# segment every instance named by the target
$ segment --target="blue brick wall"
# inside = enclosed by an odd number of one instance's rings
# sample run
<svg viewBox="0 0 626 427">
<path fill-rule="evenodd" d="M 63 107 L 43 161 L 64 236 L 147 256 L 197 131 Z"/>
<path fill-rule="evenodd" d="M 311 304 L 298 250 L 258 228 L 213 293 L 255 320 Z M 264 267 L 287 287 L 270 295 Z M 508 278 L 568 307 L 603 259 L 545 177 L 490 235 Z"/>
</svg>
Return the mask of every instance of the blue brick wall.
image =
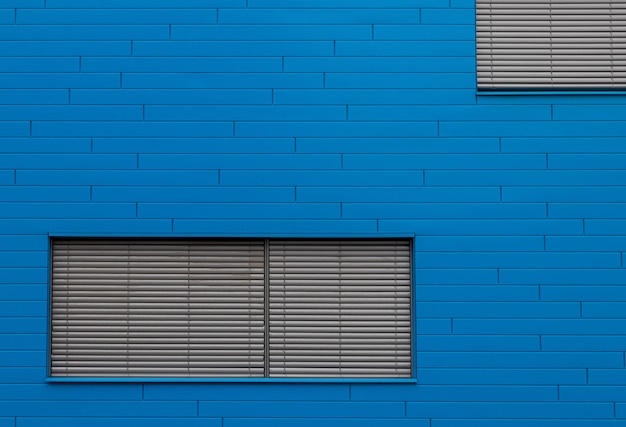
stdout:
<svg viewBox="0 0 626 427">
<path fill-rule="evenodd" d="M 341 427 L 566 427 L 626 426 L 626 94 L 481 95 L 476 92 L 473 0 L 5 0 L 0 2 L 0 427 L 90 426 Z M 417 384 L 311 383 L 46 383 L 49 235 L 112 236 L 413 236 Z"/>
</svg>

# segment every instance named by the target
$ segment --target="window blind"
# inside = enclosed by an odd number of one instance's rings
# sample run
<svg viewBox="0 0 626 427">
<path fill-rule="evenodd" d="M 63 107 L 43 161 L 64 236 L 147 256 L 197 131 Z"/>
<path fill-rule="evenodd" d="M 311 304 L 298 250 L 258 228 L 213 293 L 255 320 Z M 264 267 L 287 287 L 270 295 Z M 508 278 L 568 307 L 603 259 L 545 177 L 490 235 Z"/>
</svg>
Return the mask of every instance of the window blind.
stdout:
<svg viewBox="0 0 626 427">
<path fill-rule="evenodd" d="M 479 89 L 609 89 L 626 88 L 626 0 L 476 0 L 477 34 L 477 72 Z"/>
<path fill-rule="evenodd" d="M 134 377 L 138 378 L 187 377 L 365 377 L 382 378 L 411 377 L 411 273 L 409 240 L 286 240 L 78 239 L 53 239 L 52 265 L 50 348 L 50 376 L 55 377 Z"/>
<path fill-rule="evenodd" d="M 262 377 L 264 373 L 264 242 L 218 241 L 205 242 L 189 241 L 107 241 L 55 240 L 52 259 L 51 376 L 127 377 Z"/>
<path fill-rule="evenodd" d="M 285 241 L 270 241 L 269 274 L 269 368 L 271 377 L 411 377 L 411 321 L 410 251 L 408 241 Z"/>
</svg>

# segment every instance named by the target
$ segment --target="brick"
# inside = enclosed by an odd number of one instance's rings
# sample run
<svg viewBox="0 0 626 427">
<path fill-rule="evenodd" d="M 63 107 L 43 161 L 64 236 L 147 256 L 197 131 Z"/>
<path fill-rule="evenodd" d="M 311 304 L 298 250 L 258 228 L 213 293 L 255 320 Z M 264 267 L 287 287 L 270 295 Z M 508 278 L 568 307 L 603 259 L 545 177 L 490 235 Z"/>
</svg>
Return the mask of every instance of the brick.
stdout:
<svg viewBox="0 0 626 427">
<path fill-rule="evenodd" d="M 139 155 L 139 168 L 145 169 L 262 169 L 339 169 L 341 165 L 341 159 L 339 155 L 327 154 L 226 154 L 205 155 L 181 154 L 172 155 L 151 154 Z"/>
<path fill-rule="evenodd" d="M 118 185 L 122 186 L 145 185 L 155 186 L 164 185 L 171 185 L 204 186 L 217 184 L 217 171 L 182 171 L 178 170 L 164 171 L 140 170 L 39 170 L 17 170 L 17 184 L 24 185 L 94 185 L 111 186 Z"/>
<path fill-rule="evenodd" d="M 448 334 L 452 332 L 451 330 L 452 322 L 448 319 L 432 319 L 420 318 L 415 326 L 415 330 L 416 334 L 420 336 L 427 335 L 433 335 Z"/>
<path fill-rule="evenodd" d="M 160 186 L 98 186 L 93 188 L 93 201 L 131 202 L 178 203 L 191 202 L 205 202 L 209 199 L 213 202 L 228 203 L 275 202 L 294 202 L 294 188 L 282 187 L 265 188 L 255 187 L 242 187 L 234 188 L 220 187 L 186 186 L 182 187 Z"/>
<path fill-rule="evenodd" d="M 525 219 L 471 220 L 404 220 L 382 219 L 380 223 L 380 231 L 389 233 L 410 232 L 419 235 L 536 235 L 569 235 L 582 233 L 582 221 L 566 219 L 561 220 L 555 219 L 544 220 L 540 219 Z M 524 270 L 517 270 L 511 274 L 516 274 L 520 271 L 525 272 Z"/>
<path fill-rule="evenodd" d="M 158 9 L 153 6 L 151 8 L 133 9 L 61 9 L 52 8 L 40 9 L 18 9 L 16 23 L 21 24 L 53 24 L 62 25 L 85 24 L 100 25 L 105 24 L 135 24 L 139 22 L 143 24 L 201 24 L 217 22 L 217 11 L 213 9 Z"/>
<path fill-rule="evenodd" d="M 325 77 L 324 87 L 341 89 L 350 88 L 373 88 L 377 89 L 400 88 L 424 88 L 429 89 L 433 88 L 452 89 L 468 89 L 474 87 L 475 83 L 475 76 L 470 73 L 421 73 L 417 74 L 399 73 L 327 73 Z"/>
<path fill-rule="evenodd" d="M 486 121 L 482 122 L 459 121 L 441 122 L 440 132 L 442 136 L 486 136 L 519 137 L 530 137 L 534 136 L 541 137 L 553 136 L 558 137 L 604 137 L 617 137 L 622 136 L 622 124 L 618 122 L 575 122 L 565 121 L 561 122 L 555 121 L 539 121 L 529 124 L 521 121 L 499 122 Z M 553 167 L 567 169 L 557 159 L 564 155 L 556 154 L 549 157 L 555 157 L 555 162 Z"/>
<path fill-rule="evenodd" d="M 456 335 L 419 335 L 417 347 L 419 351 L 452 351 L 456 352 L 463 351 L 528 351 L 530 352 L 539 351 L 540 347 L 540 340 L 539 336 L 525 335 L 513 335 L 508 331 L 504 331 L 504 335 L 485 335 L 481 330 L 481 335 L 460 335 L 455 333 Z M 418 380 L 420 384 L 425 384 L 422 380 L 420 371 Z M 511 385 L 520 385 L 520 382 L 511 381 Z M 498 321 L 488 320 L 492 323 L 501 323 Z M 453 381 L 451 384 L 461 384 Z M 481 373 L 476 373 L 477 377 Z"/>
<path fill-rule="evenodd" d="M 601 352 L 597 351 L 583 352 L 550 352 L 542 351 L 537 353 L 529 352 L 421 352 L 419 356 L 419 364 L 421 368 L 544 368 L 548 369 L 571 368 L 621 368 L 624 364 L 623 352 Z"/>
<path fill-rule="evenodd" d="M 16 384 L 8 386 L 6 385 L 0 385 L 0 398 L 8 400 L 74 400 L 78 401 L 91 400 L 141 400 L 142 392 L 142 386 L 139 384 L 88 384 L 82 383 L 80 384 L 30 384 L 24 385 Z M 45 361 L 45 352 L 43 358 Z"/>
<path fill-rule="evenodd" d="M 470 368 L 466 369 L 434 368 L 424 368 L 419 371 L 418 377 L 420 384 L 479 384 L 507 385 L 511 384 L 520 385 L 524 384 L 529 385 L 586 384 L 586 369 L 484 369 Z"/>
<path fill-rule="evenodd" d="M 394 25 L 376 24 L 374 27 L 374 40 L 462 40 L 475 41 L 475 29 L 473 25 L 451 25 L 448 23 L 445 25 Z"/>
<path fill-rule="evenodd" d="M 591 385 L 605 385 L 603 384 L 612 385 L 623 385 L 626 378 L 624 371 L 623 366 L 618 369 L 589 369 L 589 378 L 588 383 Z"/>
<path fill-rule="evenodd" d="M 16 284 L 43 283 L 47 283 L 48 279 L 47 268 L 1 268 L 2 275 L 0 275 L 0 283 L 5 284 Z"/>
<path fill-rule="evenodd" d="M 267 219 L 293 219 L 298 218 L 325 219 L 340 218 L 340 204 L 294 203 L 235 203 L 231 204 L 219 203 L 189 203 L 183 204 L 161 203 L 142 203 L 137 206 L 138 218 L 162 218 L 233 219 L 239 218 L 246 219 L 262 218 Z"/>
<path fill-rule="evenodd" d="M 476 18 L 474 10 L 470 9 L 465 10 L 463 9 L 445 9 L 424 9 L 422 12 L 422 24 L 440 24 L 444 25 L 457 24 L 473 24 Z"/>
<path fill-rule="evenodd" d="M 610 285 L 608 286 L 599 285 L 589 286 L 566 286 L 558 285 L 552 286 L 544 284 L 541 288 L 541 301 L 573 301 L 626 302 L 626 287 Z"/>
<path fill-rule="evenodd" d="M 0 37 L 5 40 L 25 41 L 29 40 L 66 41 L 74 40 L 78 41 L 82 40 L 101 41 L 150 40 L 169 40 L 169 29 L 167 25 L 76 25 L 33 25 L 21 24 L 13 26 L 4 26 L 0 27 Z M 53 70 L 42 68 L 48 72 Z"/>
<path fill-rule="evenodd" d="M 542 337 L 542 347 L 547 350 L 570 351 L 623 351 L 626 336 L 622 335 L 573 335 L 552 335 Z M 621 331 L 612 330 L 607 333 L 612 332 L 616 334 L 623 332 Z M 604 334 L 607 332 L 597 332 L 597 334 Z"/>
<path fill-rule="evenodd" d="M 79 87 L 116 88 L 120 86 L 120 78 L 119 74 L 113 73 L 0 73 L 0 88 L 15 89 L 37 89 L 74 88 Z"/>
<path fill-rule="evenodd" d="M 331 25 L 317 24 L 310 25 L 307 23 L 293 26 L 294 21 L 289 21 L 279 25 L 259 25 L 255 22 L 250 25 L 245 24 L 241 25 L 236 24 L 222 25 L 172 25 L 172 40 L 212 40 L 237 41 L 254 40 L 261 41 L 300 40 L 313 41 L 336 40 L 370 40 L 372 36 L 372 25 L 356 25 L 351 23 L 346 25 L 336 24 Z M 226 11 L 220 11 L 220 21 L 224 15 Z M 312 11 L 305 8 L 304 12 L 310 13 Z M 227 12 L 233 14 L 232 9 Z M 280 17 L 276 19 L 285 20 Z"/>
<path fill-rule="evenodd" d="M 46 367 L 47 355 L 45 351 L 0 351 L 0 367 Z M 14 396 L 10 397 L 14 399 Z"/>
<path fill-rule="evenodd" d="M 563 401 L 588 402 L 591 401 L 621 401 L 626 400 L 626 389 L 623 385 L 613 386 L 594 386 L 586 385 L 584 386 L 560 386 L 559 391 L 559 399 Z"/>
<path fill-rule="evenodd" d="M 22 301 L 26 300 L 33 301 L 47 301 L 48 297 L 48 287 L 40 284 L 32 284 L 10 285 L 5 284 L 5 285 L 0 286 L 0 299 L 3 301 Z"/>
<path fill-rule="evenodd" d="M 417 269 L 414 273 L 415 277 L 416 283 L 421 284 L 477 284 L 482 285 L 498 283 L 498 273 L 497 269 Z"/>
<path fill-rule="evenodd" d="M 413 385 L 396 384 L 392 385 L 374 384 L 356 384 L 351 386 L 351 399 L 358 401 L 406 401 L 439 402 L 472 401 L 479 402 L 483 401 L 492 402 L 521 401 L 557 401 L 557 386 L 539 386 L 517 385 L 504 386 L 496 385 L 425 385 L 421 384 Z"/>
<path fill-rule="evenodd" d="M 67 104 L 69 101 L 69 90 L 65 89 L 0 89 L 0 105 L 19 105 L 40 104 L 44 105 L 61 104 Z"/>
<path fill-rule="evenodd" d="M 550 169 L 596 169 L 600 170 L 607 169 L 624 169 L 626 166 L 626 154 L 587 154 L 548 154 L 548 164 Z M 583 123 L 588 126 L 593 130 L 593 126 L 588 123 Z M 608 123 L 622 123 L 616 122 L 605 122 Z M 580 136 L 586 136 L 585 134 Z M 598 136 L 602 136 L 600 133 Z"/>
<path fill-rule="evenodd" d="M 509 334 L 516 335 L 520 334 L 565 335 L 587 335 L 591 334 L 606 335 L 621 334 L 626 323 L 621 319 L 591 319 L 579 318 L 561 319 L 557 318 L 549 319 L 534 318 L 500 319 L 496 322 L 488 319 L 475 319 L 454 319 L 453 332 L 460 334 Z M 562 350 L 559 348 L 551 348 L 551 350 Z"/>
<path fill-rule="evenodd" d="M 543 319 L 554 318 L 578 318 L 580 315 L 580 307 L 578 303 L 572 302 L 462 302 L 425 302 L 419 301 L 415 303 L 416 313 L 418 317 L 436 318 L 459 318 L 468 319 L 473 318 L 482 319 L 499 318 L 497 319 L 518 318 L 532 319 L 535 318 Z"/>
<path fill-rule="evenodd" d="M 424 89 L 391 89 L 383 91 L 375 89 L 276 89 L 274 93 L 274 104 L 280 104 L 309 105 L 313 104 L 330 105 L 341 105 L 350 104 L 365 105 L 396 104 L 400 105 L 427 104 L 444 105 L 451 104 L 468 104 L 473 103 L 474 91 L 459 89 L 442 90 Z"/>
<path fill-rule="evenodd" d="M 432 171 L 425 171 L 427 185 L 457 185 L 461 184 L 473 186 L 483 185 L 534 186 L 534 190 L 542 191 L 541 186 L 576 186 L 578 190 L 587 191 L 584 186 L 603 185 L 611 186 L 626 179 L 626 171 L 615 171 L 583 170 L 577 171 L 559 170 L 468 170 Z M 604 187 L 602 191 L 611 191 Z"/>
<path fill-rule="evenodd" d="M 290 72 L 384 72 L 396 73 L 403 72 L 417 73 L 430 72 L 466 72 L 469 67 L 474 67 L 473 58 L 457 57 L 431 57 L 425 58 L 412 56 L 408 57 L 388 57 L 383 61 L 376 57 L 365 56 L 361 57 L 321 57 L 287 57 L 284 61 L 285 71 Z M 426 103 L 424 97 L 417 97 L 413 99 L 429 104 L 437 102 L 437 97 L 433 95 Z M 421 91 L 411 91 L 414 95 L 424 93 Z M 446 93 L 446 91 L 437 91 L 441 93 Z"/>
<path fill-rule="evenodd" d="M 0 122 L 0 135 L 5 136 L 28 136 L 30 133 L 30 126 L 29 122 L 23 121 L 16 121 L 14 122 Z"/>
<path fill-rule="evenodd" d="M 548 211 L 564 212 L 566 209 L 559 208 L 556 202 L 579 202 L 583 203 L 588 202 L 621 202 L 626 201 L 626 187 L 621 187 L 617 186 L 611 187 L 587 186 L 588 187 L 574 186 L 545 186 L 540 188 L 534 187 L 503 187 L 502 192 L 502 200 L 506 202 L 553 202 L 548 206 Z"/>
<path fill-rule="evenodd" d="M 533 269 L 548 268 L 616 268 L 621 266 L 621 257 L 619 253 L 569 252 L 546 252 L 542 253 L 536 252 L 474 252 L 470 253 L 464 252 L 439 252 L 437 253 L 424 253 L 414 259 L 414 266 L 421 268 L 525 268 Z"/>
<path fill-rule="evenodd" d="M 622 251 L 626 250 L 626 242 L 622 237 L 616 236 L 548 236 L 546 239 L 546 249 L 550 251 L 583 251 L 587 250 L 592 251 Z"/>
<path fill-rule="evenodd" d="M 583 419 L 581 420 L 571 419 L 480 419 L 471 420 L 483 427 L 614 427 L 622 427 L 621 422 L 612 418 L 610 419 Z M 432 427 L 462 427 L 468 423 L 466 419 L 444 419 L 440 420 L 433 420 Z"/>
<path fill-rule="evenodd" d="M 320 414 L 330 418 L 335 417 L 343 418 L 348 417 L 379 418 L 384 417 L 399 418 L 404 417 L 404 404 L 399 402 L 279 402 L 255 402 L 249 401 L 245 402 L 231 401 L 199 401 L 199 416 L 220 417 L 243 417 L 247 418 L 258 417 L 278 416 L 282 418 L 299 417 L 314 417 Z"/>
<path fill-rule="evenodd" d="M 618 269 L 606 269 L 588 268 L 586 269 L 504 269 L 500 271 L 500 280 L 502 284 L 514 284 L 569 285 L 606 285 L 623 284 L 626 279 L 626 272 Z"/>
<path fill-rule="evenodd" d="M 519 153 L 587 153 L 593 154 L 606 153 L 626 153 L 626 138 L 502 138 L 502 152 Z"/>
<path fill-rule="evenodd" d="M 416 24 L 420 22 L 420 9 L 395 9 L 389 8 L 373 9 L 357 8 L 342 9 L 335 7 L 326 9 L 316 4 L 316 8 L 300 9 L 279 8 L 275 9 L 225 9 L 219 12 L 219 24 L 254 24 L 258 25 L 275 24 L 353 24 Z"/>
<path fill-rule="evenodd" d="M 122 9 L 126 8 L 131 9 L 144 9 L 148 8 L 163 9 L 197 9 L 227 7 L 245 7 L 245 0 L 187 0 L 183 3 L 176 0 L 90 0 L 88 3 L 80 0 L 46 0 L 46 8 L 67 8 L 90 9 Z"/>
<path fill-rule="evenodd" d="M 592 219 L 588 220 L 585 220 L 585 233 L 593 235 L 622 235 L 626 234 L 626 220 L 618 219 L 613 220 L 609 219 L 605 220 L 599 219 Z"/>
<path fill-rule="evenodd" d="M 415 56 L 417 51 L 422 56 L 468 56 L 475 52 L 475 43 L 468 41 L 444 41 L 434 40 L 419 41 L 336 41 L 336 55 L 349 57 L 374 56 L 378 57 L 397 56 Z"/>
<path fill-rule="evenodd" d="M 171 232 L 172 228 L 171 220 L 151 219 L 87 219 L 83 218 L 79 219 L 67 219 L 52 219 L 48 220 L 36 219 L 9 219 L 0 221 L 0 232 L 27 233 L 37 234 L 50 232 L 58 235 L 70 233 L 73 234 L 79 233 L 86 236 L 107 234 L 106 235 L 124 234 L 128 235 L 151 234 L 158 235 Z"/>
<path fill-rule="evenodd" d="M 38 417 L 109 417 L 111 413 L 111 408 L 115 406 L 115 414 L 119 417 L 195 417 L 197 413 L 197 402 L 143 401 L 109 401 L 105 402 L 95 401 L 82 401 L 80 405 L 70 401 L 22 401 L 16 400 L 0 402 L 0 414 L 8 414 L 19 417 L 29 417 L 36 413 Z M 110 419 L 106 422 L 110 425 Z"/>
<path fill-rule="evenodd" d="M 45 322 L 40 322 L 43 324 L 41 328 L 32 329 L 32 331 L 23 333 L 4 333 L 0 334 L 0 350 L 5 350 L 9 349 L 14 350 L 46 350 L 47 342 L 47 336 L 45 333 Z M 22 318 L 18 319 L 12 319 L 18 323 L 23 323 L 26 321 Z M 9 388 L 14 387 L 11 384 Z M 12 396 L 16 396 L 14 393 Z"/>
<path fill-rule="evenodd" d="M 5 251 L 5 250 L 18 251 L 28 250 L 35 251 L 47 251 L 49 248 L 49 241 L 47 235 L 0 235 L 0 250 Z"/>
<path fill-rule="evenodd" d="M 321 422 L 327 425 L 331 425 L 337 427 L 429 427 L 429 420 L 379 418 L 359 418 L 349 419 L 327 418 L 290 418 L 286 419 L 270 418 L 226 418 L 224 421 L 224 427 L 312 427 L 320 425 Z"/>
<path fill-rule="evenodd" d="M 110 426 L 112 422 L 118 427 L 166 427 L 174 423 L 178 426 L 183 427 L 222 427 L 222 421 L 218 419 L 202 418 L 179 418 L 175 417 L 161 418 L 152 418 L 152 414 L 143 414 L 142 417 L 122 418 L 117 417 L 111 418 L 86 418 L 85 416 L 68 418 L 66 417 L 56 417 L 51 418 L 39 417 L 23 417 L 17 418 L 17 427 L 79 427 L 87 425 L 94 427 L 105 427 Z"/>
<path fill-rule="evenodd" d="M 3 344 L 2 350 L 10 349 L 11 350 L 18 350 L 43 349 L 46 347 L 38 347 L 34 348 L 33 341 L 22 341 L 23 338 L 36 338 L 34 337 L 26 337 L 21 334 L 45 334 L 47 329 L 47 322 L 45 316 L 35 317 L 10 317 L 0 316 L 0 332 L 6 343 L 11 344 Z M 37 338 L 37 343 L 42 343 L 41 339 Z"/>
<path fill-rule="evenodd" d="M 549 119 L 551 110 L 546 106 L 519 106 L 515 105 L 497 106 L 486 105 L 458 106 L 453 105 L 449 106 L 436 105 L 434 106 L 349 106 L 349 119 L 354 120 L 383 120 L 387 119 L 404 120 L 460 120 L 464 119 L 487 120 L 532 120 Z M 416 76 L 408 73 L 407 78 L 418 80 L 422 75 Z M 379 74 L 389 79 L 393 75 L 383 73 Z M 450 82 L 445 81 L 445 86 L 452 87 Z M 332 79 L 333 74 L 328 75 Z M 395 75 L 393 80 L 397 80 Z M 475 152 L 472 147 L 471 152 Z M 397 84 L 393 82 L 389 84 Z"/>
<path fill-rule="evenodd" d="M 384 203 L 395 202 L 439 202 L 445 200 L 460 202 L 488 202 L 497 200 L 497 189 L 487 188 L 469 188 L 462 192 L 454 188 L 396 187 L 377 187 L 373 188 L 361 187 L 298 187 L 296 193 L 296 200 L 300 202 L 340 202 L 344 203 L 355 202 L 380 202 Z"/>
<path fill-rule="evenodd" d="M 0 24 L 13 24 L 15 21 L 15 11 L 10 9 L 0 9 Z"/>
<path fill-rule="evenodd" d="M 552 218 L 626 218 L 626 203 L 548 203 L 548 216 Z"/>
<path fill-rule="evenodd" d="M 30 203 L 20 202 L 18 203 L 4 203 L 0 214 L 0 218 L 108 218 L 136 218 L 136 207 L 134 203 Z M 0 267 L 2 264 L 2 254 L 0 254 Z"/>
<path fill-rule="evenodd" d="M 414 290 L 416 300 L 421 302 L 430 301 L 455 301 L 460 302 L 481 301 L 508 301 L 512 302 L 533 301 L 537 301 L 539 295 L 537 286 L 504 286 L 482 285 L 425 285 L 421 284 Z M 420 258 L 418 253 L 416 258 Z"/>
<path fill-rule="evenodd" d="M 133 54 L 137 56 L 181 56 L 185 57 L 196 56 L 228 57 L 269 56 L 332 56 L 334 50 L 333 41 L 290 41 L 138 41 L 133 43 Z"/>
<path fill-rule="evenodd" d="M 59 56 L 65 57 L 72 56 L 109 56 L 130 55 L 131 51 L 131 43 L 127 41 L 40 41 L 0 41 L 0 50 L 5 56 L 28 57 L 36 57 Z"/>
<path fill-rule="evenodd" d="M 420 252 L 436 252 L 440 251 L 447 252 L 470 252 L 493 251 L 503 252 L 530 251 L 544 251 L 544 238 L 539 236 L 460 236 L 416 236 L 414 242 L 414 250 Z M 557 238 L 555 235 L 548 238 Z M 554 250 L 562 250 L 560 249 L 551 249 Z"/>
<path fill-rule="evenodd" d="M 437 124 L 432 122 L 381 122 L 377 123 L 363 122 L 340 122 L 235 122 L 235 135 L 246 137 L 358 137 L 385 136 L 398 137 L 405 136 L 409 137 L 434 136 L 437 132 Z"/>
<path fill-rule="evenodd" d="M 403 155 L 389 154 L 372 155 L 364 154 L 345 154 L 344 167 L 350 169 L 410 169 L 414 168 L 423 169 L 545 169 L 545 156 L 537 155 L 477 154 L 407 154 Z"/>
<path fill-rule="evenodd" d="M 271 103 L 272 93 L 269 89 L 232 90 L 210 89 L 183 89 L 174 91 L 166 89 L 121 89 L 117 90 L 93 89 L 71 89 L 71 104 L 95 104 L 102 105 L 115 104 L 160 104 L 164 105 L 189 104 L 211 104 L 222 105 L 257 104 L 262 105 Z M 198 137 L 197 133 L 189 136 Z"/>
<path fill-rule="evenodd" d="M 0 367 L 0 375 L 3 380 L 3 384 L 28 384 L 41 383 L 45 377 L 46 371 L 45 367 Z M 0 403 L 0 416 L 14 416 L 15 412 L 11 407 L 12 401 L 4 401 Z"/>
<path fill-rule="evenodd" d="M 127 88 L 197 88 L 204 89 L 211 88 L 224 89 L 231 88 L 236 89 L 259 88 L 320 88 L 325 85 L 322 73 L 123 73 L 122 78 L 122 87 Z"/>
<path fill-rule="evenodd" d="M 128 169 L 136 167 L 136 156 L 128 154 L 55 154 L 6 154 L 0 157 L 0 168 L 37 169 L 54 169 L 58 170 L 67 169 L 96 169 L 100 168 L 113 169 Z M 58 122 L 56 128 L 60 130 L 65 126 Z M 8 191 L 4 188 L 0 188 L 0 191 Z M 59 132 L 61 137 L 64 132 Z M 88 128 L 87 124 L 85 123 L 85 128 Z"/>
<path fill-rule="evenodd" d="M 408 8 L 413 9 L 419 7 L 448 7 L 448 0 L 420 0 L 416 1 L 408 0 L 363 0 L 358 3 L 359 9 L 376 8 L 390 8 L 394 9 L 401 8 Z M 257 8 L 278 8 L 288 6 L 292 8 L 311 8 L 311 2 L 308 0 L 249 0 L 250 7 Z M 354 3 L 350 0 L 318 0 L 314 3 L 316 7 L 331 8 L 343 8 L 354 7 Z"/>
<path fill-rule="evenodd" d="M 286 121 L 319 120 L 324 121 L 345 120 L 346 114 L 346 107 L 334 106 L 275 106 L 262 106 L 145 106 L 145 116 L 146 120 L 229 120 L 245 121 L 249 120 Z M 226 141 L 223 141 L 221 145 L 225 145 Z"/>
<path fill-rule="evenodd" d="M 544 204 L 529 204 L 513 203 L 509 204 L 495 203 L 389 203 L 382 204 L 366 203 L 347 203 L 343 206 L 342 214 L 346 218 L 369 218 L 373 217 L 405 219 L 414 218 L 455 218 L 459 219 L 468 218 L 546 218 L 546 208 Z"/>
<path fill-rule="evenodd" d="M 564 418 L 581 419 L 613 418 L 613 405 L 609 403 L 577 403 L 555 402 L 500 402 L 496 403 L 484 402 L 477 403 L 457 402 L 407 402 L 407 416 L 412 417 L 435 418 L 525 418 L 533 419 L 550 418 L 560 419 Z"/>
<path fill-rule="evenodd" d="M 63 187 L 47 186 L 0 186 L 0 198 L 5 202 L 63 202 L 86 201 L 90 200 L 90 191 L 89 187 L 83 186 L 67 186 Z M 0 158 L 7 157 L 10 155 L 4 155 Z"/>
<path fill-rule="evenodd" d="M 626 318 L 626 313 L 624 309 L 626 308 L 626 302 L 592 302 L 582 301 L 582 316 L 588 318 L 611 318 L 615 319 L 620 318 Z"/>
<path fill-rule="evenodd" d="M 85 72 L 152 72 L 156 70 L 162 73 L 171 72 L 205 72 L 209 70 L 216 72 L 244 72 L 252 70 L 258 73 L 267 72 L 282 72 L 282 63 L 281 58 L 261 57 L 164 57 L 85 57 L 81 59 L 81 70 Z"/>
<path fill-rule="evenodd" d="M 101 138 L 95 138 L 93 142 L 93 152 L 110 153 L 150 153 L 195 154 L 218 153 L 222 154 L 233 153 L 244 153 L 251 154 L 294 153 L 294 138 Z M 172 178 L 179 174 L 187 174 L 192 177 L 195 173 L 198 184 L 206 181 L 208 176 L 214 173 L 207 171 L 190 172 L 184 171 L 174 171 L 167 173 L 163 171 L 159 172 Z M 150 176 L 154 183 L 158 183 L 158 175 L 154 172 L 145 171 L 146 176 Z M 181 114 L 189 107 L 182 107 Z M 228 114 L 228 108 L 225 108 L 225 114 Z M 192 116 L 194 110 L 188 110 Z M 169 111 L 169 107 L 164 108 Z"/>
<path fill-rule="evenodd" d="M 410 187 L 419 186 L 423 184 L 421 171 L 390 171 L 326 170 L 260 170 L 256 171 L 240 170 L 221 170 L 220 175 L 220 184 L 227 186 L 250 186 L 254 185 L 271 186 L 282 186 L 295 185 L 299 187 L 310 186 L 316 187 L 320 185 L 331 185 L 355 187 L 390 186 L 396 187 L 405 186 Z"/>
<path fill-rule="evenodd" d="M 201 135 L 207 135 L 221 137 L 232 135 L 233 128 L 231 123 L 223 122 L 157 122 L 137 121 L 113 122 L 101 121 L 67 122 L 38 121 L 33 123 L 33 136 L 45 136 L 106 137 L 126 137 L 130 136 L 149 137 L 163 136 L 170 137 L 178 136 L 185 137 Z"/>
<path fill-rule="evenodd" d="M 394 138 L 389 137 L 369 138 L 301 138 L 296 139 L 296 151 L 304 153 L 357 153 L 361 154 L 370 153 L 390 154 L 439 153 L 453 154 L 458 153 L 466 153 L 470 150 L 474 153 L 497 153 L 499 149 L 499 141 L 494 138 L 411 138 L 402 137 Z M 297 106 L 291 106 L 290 108 L 297 108 Z"/>
<path fill-rule="evenodd" d="M 149 400 L 201 400 L 254 401 L 331 401 L 335 400 L 340 401 L 350 400 L 350 386 L 345 384 L 319 384 L 267 383 L 231 384 L 218 383 L 214 384 L 187 384 L 183 385 L 171 384 L 144 384 L 144 399 Z"/>
<path fill-rule="evenodd" d="M 0 253 L 0 268 L 7 267 L 15 268 L 28 267 L 43 268 L 47 267 L 48 259 L 47 251 L 4 251 Z M 1 300 L 0 304 L 2 304 Z"/>
<path fill-rule="evenodd" d="M 14 182 L 14 172 L 12 171 L 6 170 L 8 171 L 0 171 L 0 185 L 6 185 L 13 184 Z"/>
<path fill-rule="evenodd" d="M 605 121 L 623 120 L 624 105 L 553 105 L 553 119 L 556 120 L 592 121 L 596 120 Z"/>
<path fill-rule="evenodd" d="M 5 105 L 0 106 L 0 107 L 0 113 L 2 117 L 9 120 L 74 121 L 120 120 L 124 121 L 129 120 L 142 120 L 142 108 L 139 106 L 101 106 L 79 105 Z M 66 139 L 56 139 L 57 144 L 54 147 L 54 152 L 62 151 L 67 143 L 60 144 Z M 33 147 L 42 145 L 44 141 L 34 140 L 23 141 Z M 50 144 L 48 144 L 48 151 L 52 151 Z M 3 144 L 3 151 L 6 149 Z"/>
<path fill-rule="evenodd" d="M 0 69 L 6 72 L 40 72 L 42 69 L 49 73 L 54 72 L 74 72 L 79 71 L 79 58 L 63 57 L 0 57 Z M 4 29 L 9 27 L 0 27 L 0 32 Z"/>
<path fill-rule="evenodd" d="M 2 2 L 2 7 L 7 8 L 43 8 L 45 4 L 43 0 L 7 0 Z"/>
<path fill-rule="evenodd" d="M 243 236 L 274 236 L 297 235 L 303 237 L 313 237 L 318 238 L 323 235 L 339 235 L 344 236 L 353 235 L 360 236 L 377 232 L 375 221 L 355 220 L 323 220 L 313 219 L 301 220 L 297 219 L 283 220 L 210 220 L 174 219 L 174 232 L 212 235 Z"/>
</svg>

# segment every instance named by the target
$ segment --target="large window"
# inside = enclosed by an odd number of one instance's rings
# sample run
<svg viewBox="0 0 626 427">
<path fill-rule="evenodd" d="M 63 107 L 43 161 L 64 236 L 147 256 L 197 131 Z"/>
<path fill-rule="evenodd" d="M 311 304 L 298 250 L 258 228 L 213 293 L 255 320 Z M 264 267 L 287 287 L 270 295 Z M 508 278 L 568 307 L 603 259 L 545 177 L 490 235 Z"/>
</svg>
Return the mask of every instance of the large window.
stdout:
<svg viewBox="0 0 626 427">
<path fill-rule="evenodd" d="M 173 377 L 247 377 L 406 378 L 412 376 L 411 349 L 411 252 L 409 239 L 286 240 L 265 239 L 251 240 L 165 240 L 73 239 L 59 238 L 52 241 L 50 372 L 51 377 L 136 377 L 150 378 Z"/>
<path fill-rule="evenodd" d="M 478 87 L 482 90 L 525 89 L 626 89 L 626 0 L 476 0 L 477 26 L 477 61 Z"/>
</svg>

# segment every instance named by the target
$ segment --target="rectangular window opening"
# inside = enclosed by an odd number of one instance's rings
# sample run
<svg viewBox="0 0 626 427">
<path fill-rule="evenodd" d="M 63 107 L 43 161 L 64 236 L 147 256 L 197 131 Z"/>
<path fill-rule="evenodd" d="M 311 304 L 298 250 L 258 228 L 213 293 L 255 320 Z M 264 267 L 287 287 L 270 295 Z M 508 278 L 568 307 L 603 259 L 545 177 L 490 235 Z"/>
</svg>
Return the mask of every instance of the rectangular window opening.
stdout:
<svg viewBox="0 0 626 427">
<path fill-rule="evenodd" d="M 412 320 L 411 243 L 410 239 L 110 239 L 56 238 L 52 241 L 49 375 L 54 378 L 412 378 Z"/>
</svg>

